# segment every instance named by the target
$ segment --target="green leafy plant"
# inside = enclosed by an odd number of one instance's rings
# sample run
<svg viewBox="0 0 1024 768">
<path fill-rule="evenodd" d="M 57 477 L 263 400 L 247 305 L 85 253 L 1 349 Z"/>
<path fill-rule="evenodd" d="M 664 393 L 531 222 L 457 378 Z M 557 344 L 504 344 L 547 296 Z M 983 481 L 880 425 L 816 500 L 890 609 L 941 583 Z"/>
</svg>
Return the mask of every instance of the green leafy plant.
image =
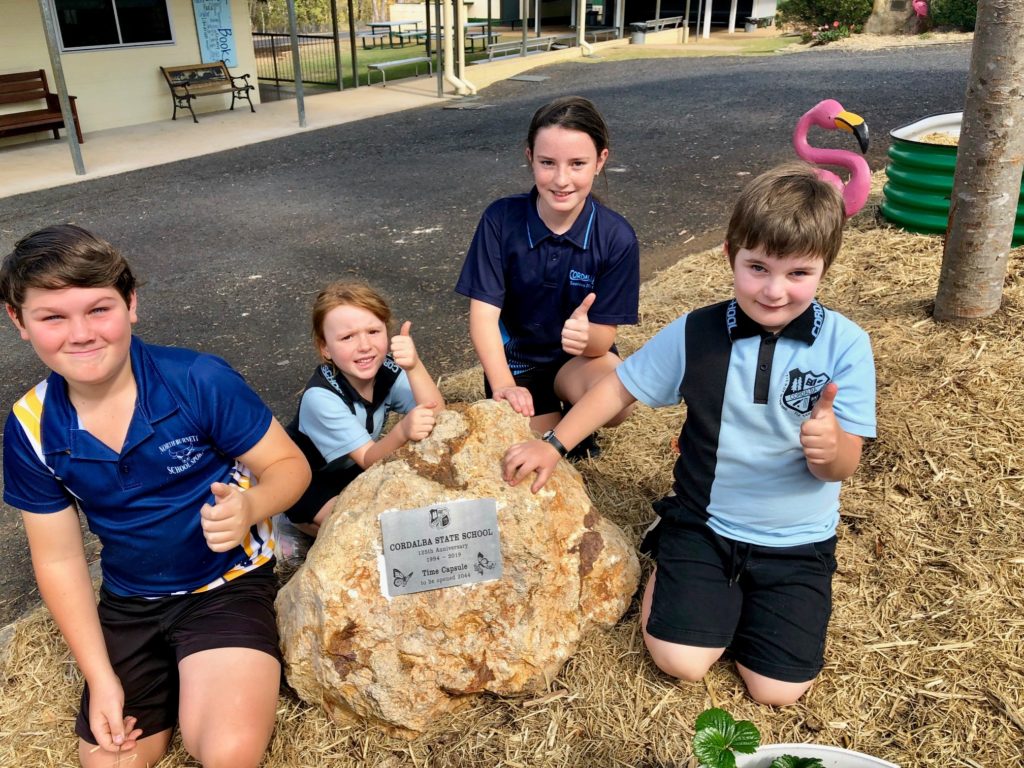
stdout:
<svg viewBox="0 0 1024 768">
<path fill-rule="evenodd" d="M 735 768 L 736 762 L 735 753 L 750 754 L 754 753 L 760 744 L 760 732 L 750 720 L 737 721 L 725 710 L 718 708 L 711 708 L 701 713 L 696 720 L 693 742 L 693 751 L 701 765 L 707 768 Z M 822 761 L 817 758 L 802 758 L 789 755 L 784 755 L 772 761 L 770 768 L 822 768 Z"/>
<path fill-rule="evenodd" d="M 815 28 L 830 25 L 837 21 L 852 31 L 860 30 L 870 15 L 873 7 L 872 0 L 783 0 L 778 7 L 780 17 L 782 21 Z"/>
<path fill-rule="evenodd" d="M 725 710 L 718 708 L 712 708 L 701 713 L 696 720 L 693 743 L 694 753 L 702 765 L 708 768 L 735 768 L 735 752 L 747 754 L 754 753 L 760 742 L 760 733 L 751 721 L 737 721 Z"/>
<path fill-rule="evenodd" d="M 803 42 L 810 42 L 814 45 L 821 45 L 836 41 L 850 36 L 851 32 L 859 31 L 835 20 L 831 25 L 824 25 L 818 28 L 803 33 Z"/>
<path fill-rule="evenodd" d="M 977 6 L 977 0 L 932 0 L 930 10 L 932 22 L 938 27 L 952 27 L 965 32 L 974 31 L 976 26 Z"/>
<path fill-rule="evenodd" d="M 819 758 L 805 757 L 797 757 L 790 755 L 784 755 L 774 759 L 769 768 L 822 768 L 823 764 Z"/>
</svg>

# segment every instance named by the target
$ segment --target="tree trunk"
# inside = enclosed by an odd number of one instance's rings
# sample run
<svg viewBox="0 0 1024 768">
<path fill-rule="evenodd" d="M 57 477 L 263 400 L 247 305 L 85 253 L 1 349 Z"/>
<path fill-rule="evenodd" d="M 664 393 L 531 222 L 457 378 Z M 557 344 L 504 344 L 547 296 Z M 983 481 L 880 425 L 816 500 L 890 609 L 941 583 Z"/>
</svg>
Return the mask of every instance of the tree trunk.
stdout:
<svg viewBox="0 0 1024 768">
<path fill-rule="evenodd" d="M 999 308 L 1024 166 L 1024 0 L 980 0 L 950 210 L 950 217 L 934 313 L 936 320 L 983 318 L 995 313 Z"/>
</svg>

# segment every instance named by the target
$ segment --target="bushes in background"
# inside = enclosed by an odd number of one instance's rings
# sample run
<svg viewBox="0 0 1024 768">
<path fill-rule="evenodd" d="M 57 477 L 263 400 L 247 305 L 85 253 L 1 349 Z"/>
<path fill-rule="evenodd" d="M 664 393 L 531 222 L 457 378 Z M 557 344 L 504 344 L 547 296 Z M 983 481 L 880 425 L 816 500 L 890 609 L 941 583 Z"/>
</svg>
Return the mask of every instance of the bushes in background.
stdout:
<svg viewBox="0 0 1024 768">
<path fill-rule="evenodd" d="M 952 27 L 965 32 L 975 31 L 977 8 L 977 0 L 930 0 L 930 15 L 933 24 L 938 27 Z"/>
<path fill-rule="evenodd" d="M 810 27 L 820 30 L 824 27 L 834 28 L 835 22 L 849 31 L 859 31 L 872 12 L 872 0 L 784 0 L 778 4 L 781 21 Z M 946 0 L 956 2 L 962 2 L 965 0 Z"/>
</svg>

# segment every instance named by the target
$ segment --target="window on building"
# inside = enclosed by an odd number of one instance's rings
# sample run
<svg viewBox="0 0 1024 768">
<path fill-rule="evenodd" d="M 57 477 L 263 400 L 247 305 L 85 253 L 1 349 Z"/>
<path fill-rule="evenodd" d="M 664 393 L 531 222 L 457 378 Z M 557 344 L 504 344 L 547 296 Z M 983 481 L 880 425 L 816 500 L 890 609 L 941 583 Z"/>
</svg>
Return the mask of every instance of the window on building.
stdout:
<svg viewBox="0 0 1024 768">
<path fill-rule="evenodd" d="M 169 13 L 166 0 L 53 0 L 58 25 L 64 50 L 113 46 L 125 46 L 173 42 Z"/>
</svg>

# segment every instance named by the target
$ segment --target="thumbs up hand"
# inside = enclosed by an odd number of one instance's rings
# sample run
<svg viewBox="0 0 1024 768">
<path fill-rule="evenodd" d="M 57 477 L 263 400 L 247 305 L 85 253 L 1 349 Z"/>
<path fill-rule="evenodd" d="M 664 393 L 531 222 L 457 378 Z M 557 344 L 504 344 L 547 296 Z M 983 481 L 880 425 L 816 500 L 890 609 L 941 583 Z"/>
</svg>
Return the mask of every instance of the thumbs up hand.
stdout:
<svg viewBox="0 0 1024 768">
<path fill-rule="evenodd" d="M 408 371 L 416 367 L 419 362 L 418 355 L 416 351 L 415 345 L 410 334 L 411 325 L 411 321 L 405 321 L 402 326 L 399 335 L 391 337 L 391 350 L 392 356 L 397 364 L 406 371 Z"/>
<path fill-rule="evenodd" d="M 400 423 L 406 437 L 406 441 L 420 441 L 428 437 L 435 425 L 436 421 L 434 410 L 438 406 L 435 401 L 417 406 L 405 415 Z"/>
<path fill-rule="evenodd" d="M 823 389 L 808 419 L 801 425 L 800 440 L 806 460 L 810 464 L 828 464 L 836 460 L 838 453 L 839 437 L 841 429 L 834 412 L 833 405 L 839 388 L 834 382 L 830 382 Z"/>
<path fill-rule="evenodd" d="M 200 511 L 202 530 L 208 546 L 213 552 L 225 552 L 239 545 L 244 539 L 251 525 L 248 502 L 243 491 L 238 486 L 215 482 L 210 485 L 215 504 L 204 504 Z"/>
<path fill-rule="evenodd" d="M 589 310 L 596 299 L 596 293 L 590 292 L 564 323 L 561 335 L 562 348 L 569 355 L 578 356 L 583 354 L 589 342 L 589 321 L 588 316 Z"/>
</svg>

